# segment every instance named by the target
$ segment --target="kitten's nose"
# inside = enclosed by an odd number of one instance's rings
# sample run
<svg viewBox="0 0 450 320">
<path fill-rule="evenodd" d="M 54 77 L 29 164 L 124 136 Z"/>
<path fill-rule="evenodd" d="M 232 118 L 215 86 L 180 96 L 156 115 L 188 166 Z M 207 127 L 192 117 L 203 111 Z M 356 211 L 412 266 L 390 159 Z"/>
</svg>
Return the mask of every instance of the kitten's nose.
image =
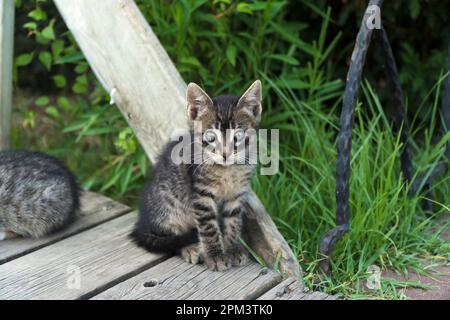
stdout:
<svg viewBox="0 0 450 320">
<path fill-rule="evenodd" d="M 224 150 L 223 155 L 223 159 L 226 160 L 227 156 L 227 154 Z"/>
</svg>

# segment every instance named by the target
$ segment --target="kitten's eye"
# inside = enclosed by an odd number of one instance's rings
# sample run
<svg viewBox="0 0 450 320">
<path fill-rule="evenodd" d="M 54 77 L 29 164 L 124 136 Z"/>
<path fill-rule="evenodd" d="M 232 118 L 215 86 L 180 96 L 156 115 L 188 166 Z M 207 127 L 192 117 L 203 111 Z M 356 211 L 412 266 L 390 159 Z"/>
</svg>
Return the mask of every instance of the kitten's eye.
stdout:
<svg viewBox="0 0 450 320">
<path fill-rule="evenodd" d="M 234 138 L 236 142 L 239 142 L 243 140 L 245 136 L 245 134 L 243 130 L 241 129 L 234 131 Z"/>
<path fill-rule="evenodd" d="M 204 140 L 209 143 L 211 143 L 215 141 L 216 139 L 216 135 L 214 131 L 212 130 L 206 130 L 203 136 Z"/>
</svg>

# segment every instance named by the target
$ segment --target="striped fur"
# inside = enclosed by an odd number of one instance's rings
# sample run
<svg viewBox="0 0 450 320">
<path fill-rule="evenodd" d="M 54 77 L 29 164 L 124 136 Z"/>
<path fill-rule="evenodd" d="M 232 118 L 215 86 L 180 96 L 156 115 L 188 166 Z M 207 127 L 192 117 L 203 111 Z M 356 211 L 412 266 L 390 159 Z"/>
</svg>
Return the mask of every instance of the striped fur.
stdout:
<svg viewBox="0 0 450 320">
<path fill-rule="evenodd" d="M 224 163 L 218 165 L 214 160 L 220 158 L 226 159 L 233 154 L 245 160 L 249 157 L 247 153 L 238 154 L 236 149 L 218 152 L 206 151 L 205 132 L 209 129 L 215 129 L 221 135 L 220 139 L 226 139 L 225 129 L 237 130 L 258 129 L 261 112 L 261 83 L 257 81 L 240 97 L 230 96 L 221 96 L 211 99 L 201 88 L 194 84 L 190 84 L 187 91 L 188 113 L 190 128 L 190 138 L 193 145 L 197 144 L 202 151 L 204 158 L 202 164 L 175 164 L 170 157 L 178 142 L 172 142 L 167 145 L 155 165 L 149 182 L 142 192 L 140 199 L 139 218 L 131 237 L 140 245 L 152 252 L 168 252 L 181 254 L 184 259 L 191 263 L 205 262 L 210 269 L 218 271 L 224 270 L 233 265 L 245 264 L 248 256 L 239 240 L 241 233 L 246 197 L 250 189 L 250 182 L 255 166 L 246 161 L 241 164 Z M 195 121 L 202 124 L 202 134 L 199 141 L 195 136 Z"/>
<path fill-rule="evenodd" d="M 44 236 L 63 227 L 73 220 L 79 207 L 79 188 L 72 173 L 56 159 L 41 153 L 25 151 L 2 151 L 0 155 L 0 233 L 2 238 L 10 238 L 16 235 L 35 238 Z"/>
</svg>

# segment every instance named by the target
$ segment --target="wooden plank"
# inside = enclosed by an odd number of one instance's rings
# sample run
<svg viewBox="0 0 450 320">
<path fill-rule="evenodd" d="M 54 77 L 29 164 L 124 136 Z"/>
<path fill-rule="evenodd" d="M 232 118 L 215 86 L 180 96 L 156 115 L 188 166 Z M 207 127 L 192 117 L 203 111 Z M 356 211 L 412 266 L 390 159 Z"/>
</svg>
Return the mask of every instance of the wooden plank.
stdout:
<svg viewBox="0 0 450 320">
<path fill-rule="evenodd" d="M 260 300 L 334 300 L 338 298 L 321 292 L 315 292 L 310 290 L 297 280 L 292 277 L 285 280 L 257 299 Z"/>
<path fill-rule="evenodd" d="M 113 98 L 129 123 L 147 154 L 154 160 L 158 152 L 167 141 L 175 128 L 186 128 L 184 107 L 186 86 L 170 59 L 133 1 L 129 0 L 104 0 L 100 1 L 84 0 L 55 0 L 54 2 L 83 52 L 91 67 L 106 90 L 110 92 L 114 89 Z"/>
<path fill-rule="evenodd" d="M 207 269 L 202 265 L 194 265 L 186 263 L 177 257 L 173 257 L 140 274 L 101 293 L 92 298 L 98 300 L 110 300 L 114 299 L 133 300 L 166 300 L 170 299 L 177 300 L 186 300 L 197 299 L 201 300 L 232 299 L 254 299 L 280 282 L 283 277 L 253 262 L 245 266 L 228 270 L 224 272 L 214 272 Z"/>
<path fill-rule="evenodd" d="M 11 111 L 12 105 L 12 85 L 13 79 L 12 75 L 13 67 L 13 53 L 14 31 L 14 1 L 8 0 L 0 0 L 0 150 L 8 149 L 10 144 Z"/>
<path fill-rule="evenodd" d="M 244 217 L 244 227 L 243 236 L 246 242 L 252 250 L 258 254 L 269 266 L 274 267 L 276 264 L 281 273 L 300 279 L 303 276 L 297 259 L 286 241 L 278 230 L 275 224 L 255 193 L 252 191 L 248 198 L 247 207 L 247 213 Z"/>
<path fill-rule="evenodd" d="M 0 264 L 4 263 L 18 257 L 68 237 L 74 234 L 95 226 L 132 210 L 129 207 L 96 193 L 85 191 L 81 198 L 81 211 L 76 221 L 60 231 L 44 238 L 38 239 L 21 238 L 0 242 Z"/>
<path fill-rule="evenodd" d="M 114 92 L 113 97 L 150 159 L 154 161 L 160 149 L 175 131 L 187 129 L 185 92 L 186 85 L 133 0 L 104 0 L 100 1 L 82 0 L 54 0 L 57 7 L 97 76 L 108 92 Z M 270 266 L 274 266 L 278 261 L 277 256 L 281 256 L 278 265 L 282 272 L 300 278 L 301 272 L 297 259 L 279 232 L 256 195 L 252 193 L 248 203 L 250 210 L 251 223 L 255 224 L 251 240 L 252 248 Z"/>
<path fill-rule="evenodd" d="M 129 240 L 128 235 L 136 219 L 136 211 L 122 216 L 76 235 L 4 264 L 0 266 L 0 300 L 7 299 L 70 299 L 87 298 L 154 265 L 164 259 L 164 256 L 151 254 L 139 248 Z M 79 286 L 75 286 L 78 278 L 80 280 Z M 76 278 L 77 272 L 80 277 Z"/>
</svg>

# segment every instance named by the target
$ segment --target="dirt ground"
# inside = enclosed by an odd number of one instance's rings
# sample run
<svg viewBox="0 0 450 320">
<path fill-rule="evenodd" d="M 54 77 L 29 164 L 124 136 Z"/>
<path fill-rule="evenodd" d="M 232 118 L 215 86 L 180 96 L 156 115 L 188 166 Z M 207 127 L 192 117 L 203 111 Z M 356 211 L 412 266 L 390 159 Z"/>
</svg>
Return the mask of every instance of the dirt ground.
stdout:
<svg viewBox="0 0 450 320">
<path fill-rule="evenodd" d="M 428 285 L 435 287 L 436 288 L 431 289 L 409 288 L 405 289 L 405 294 L 409 299 L 418 300 L 450 300 L 450 266 L 440 266 L 432 268 L 435 270 L 431 272 L 433 279 L 428 276 L 424 276 L 413 272 L 409 274 L 407 278 L 401 276 L 391 271 L 387 271 L 383 272 L 382 276 L 386 278 L 390 278 L 395 279 L 399 281 L 410 281 L 419 282 L 423 284 Z"/>
<path fill-rule="evenodd" d="M 430 269 L 430 273 L 432 277 L 422 275 L 412 272 L 406 278 L 391 271 L 383 271 L 382 277 L 394 279 L 400 281 L 409 281 L 418 282 L 435 287 L 436 288 L 431 289 L 409 288 L 405 289 L 405 294 L 409 299 L 418 300 L 450 300 L 450 269 L 449 260 L 441 264 L 443 265 L 436 266 Z M 450 213 L 445 215 L 439 219 L 438 223 L 446 223 L 450 218 Z M 449 248 L 450 246 L 450 230 L 448 230 L 441 236 L 449 242 Z"/>
</svg>

